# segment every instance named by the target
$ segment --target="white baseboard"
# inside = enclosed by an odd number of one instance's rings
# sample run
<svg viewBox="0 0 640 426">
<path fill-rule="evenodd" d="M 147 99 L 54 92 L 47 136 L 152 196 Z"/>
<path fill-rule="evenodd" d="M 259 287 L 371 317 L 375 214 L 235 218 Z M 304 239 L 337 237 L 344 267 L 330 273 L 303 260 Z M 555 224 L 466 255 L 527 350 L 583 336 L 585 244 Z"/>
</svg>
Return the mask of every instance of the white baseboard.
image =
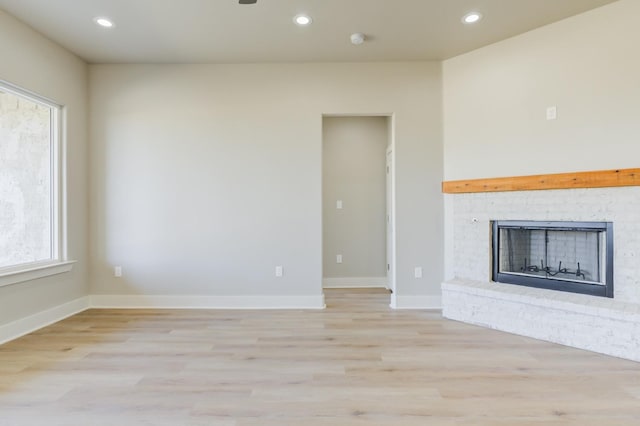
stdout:
<svg viewBox="0 0 640 426">
<path fill-rule="evenodd" d="M 325 309 L 324 295 L 312 296 L 207 296 L 153 295 L 93 295 L 80 298 L 4 325 L 0 326 L 0 345 L 64 319 L 90 308 L 131 308 L 180 309 Z M 441 296 L 398 296 L 392 293 L 390 306 L 395 309 L 441 309 Z M 376 281 L 367 278 L 369 284 Z"/>
<path fill-rule="evenodd" d="M 428 295 L 416 295 L 410 296 L 391 294 L 391 300 L 390 307 L 394 309 L 413 309 L 436 310 L 442 309 L 442 297 L 439 295 L 426 296 Z"/>
<path fill-rule="evenodd" d="M 387 277 L 340 277 L 338 278 L 323 278 L 323 288 L 387 288 Z"/>
<path fill-rule="evenodd" d="M 116 308 L 127 309 L 143 308 L 166 309 L 325 309 L 324 295 L 312 296 L 207 296 L 161 295 L 91 295 L 91 308 Z"/>
<path fill-rule="evenodd" d="M 312 296 L 180 296 L 158 295 L 93 295 L 83 297 L 15 321 L 0 326 L 0 344 L 13 340 L 91 308 L 117 308 L 124 309 L 128 308 L 183 309 L 325 309 L 324 295 Z"/>
<path fill-rule="evenodd" d="M 82 297 L 72 301 L 6 324 L 0 327 L 0 344 L 16 339 L 37 330 L 74 315 L 83 311 L 90 307 L 90 301 L 89 297 Z"/>
</svg>

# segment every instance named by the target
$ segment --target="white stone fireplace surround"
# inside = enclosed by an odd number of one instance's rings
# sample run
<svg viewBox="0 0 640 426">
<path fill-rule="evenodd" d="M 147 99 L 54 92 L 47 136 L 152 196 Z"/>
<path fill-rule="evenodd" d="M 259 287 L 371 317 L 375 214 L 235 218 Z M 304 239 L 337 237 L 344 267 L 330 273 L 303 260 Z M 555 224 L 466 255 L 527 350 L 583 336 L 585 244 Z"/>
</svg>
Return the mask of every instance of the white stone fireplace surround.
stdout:
<svg viewBox="0 0 640 426">
<path fill-rule="evenodd" d="M 447 318 L 628 359 L 640 361 L 640 187 L 604 188 L 446 194 L 447 240 L 447 273 L 452 279 L 442 284 L 443 315 Z M 613 222 L 614 240 L 614 299 L 491 282 L 491 220 L 586 221 Z"/>
</svg>

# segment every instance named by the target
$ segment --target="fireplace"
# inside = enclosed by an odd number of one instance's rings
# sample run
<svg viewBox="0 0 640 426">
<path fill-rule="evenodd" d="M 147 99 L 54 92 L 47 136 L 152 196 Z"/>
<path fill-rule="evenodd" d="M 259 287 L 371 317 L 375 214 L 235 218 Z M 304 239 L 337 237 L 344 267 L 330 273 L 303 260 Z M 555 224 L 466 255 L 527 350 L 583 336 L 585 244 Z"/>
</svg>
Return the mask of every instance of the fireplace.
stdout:
<svg viewBox="0 0 640 426">
<path fill-rule="evenodd" d="M 533 221 L 492 221 L 492 279 L 496 282 L 613 298 L 613 226 L 611 222 L 555 222 Z"/>
</svg>

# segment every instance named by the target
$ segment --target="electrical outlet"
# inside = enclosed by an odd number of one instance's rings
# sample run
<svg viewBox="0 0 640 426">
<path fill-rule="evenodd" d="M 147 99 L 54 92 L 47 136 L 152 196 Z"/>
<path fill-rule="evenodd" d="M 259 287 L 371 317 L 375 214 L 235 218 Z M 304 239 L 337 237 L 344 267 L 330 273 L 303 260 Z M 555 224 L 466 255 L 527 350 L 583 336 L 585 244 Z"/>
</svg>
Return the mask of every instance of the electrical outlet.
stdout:
<svg viewBox="0 0 640 426">
<path fill-rule="evenodd" d="M 342 255 L 340 254 L 339 253 L 336 257 L 336 263 L 341 264 L 343 261 Z"/>
<path fill-rule="evenodd" d="M 547 120 L 556 120 L 557 118 L 557 107 L 555 106 L 551 106 L 546 109 L 546 116 Z"/>
<path fill-rule="evenodd" d="M 117 277 L 122 277 L 122 267 L 120 266 L 115 266 L 114 269 L 114 276 Z"/>
<path fill-rule="evenodd" d="M 283 266 L 276 266 L 275 271 L 275 276 L 278 277 L 282 277 L 283 275 Z"/>
<path fill-rule="evenodd" d="M 336 203 L 336 209 L 343 209 L 343 201 L 341 200 L 337 200 Z"/>
<path fill-rule="evenodd" d="M 422 278 L 423 274 L 423 270 L 422 267 L 415 267 L 414 272 L 415 279 L 416 278 Z"/>
</svg>

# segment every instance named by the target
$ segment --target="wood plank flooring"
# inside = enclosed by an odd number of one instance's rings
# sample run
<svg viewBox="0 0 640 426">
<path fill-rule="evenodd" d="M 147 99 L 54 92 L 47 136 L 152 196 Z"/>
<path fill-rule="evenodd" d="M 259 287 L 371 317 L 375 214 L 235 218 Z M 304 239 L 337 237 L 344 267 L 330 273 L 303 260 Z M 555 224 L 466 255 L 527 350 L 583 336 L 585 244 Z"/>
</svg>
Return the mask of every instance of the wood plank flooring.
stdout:
<svg viewBox="0 0 640 426">
<path fill-rule="evenodd" d="M 103 425 L 222 425 L 226 426 L 339 425 L 640 425 L 640 364 L 441 319 L 439 312 L 389 310 L 389 294 L 382 290 L 331 290 L 326 290 L 327 310 L 319 311 L 90 310 L 0 347 L 0 426 L 47 425 L 81 426 Z"/>
</svg>

